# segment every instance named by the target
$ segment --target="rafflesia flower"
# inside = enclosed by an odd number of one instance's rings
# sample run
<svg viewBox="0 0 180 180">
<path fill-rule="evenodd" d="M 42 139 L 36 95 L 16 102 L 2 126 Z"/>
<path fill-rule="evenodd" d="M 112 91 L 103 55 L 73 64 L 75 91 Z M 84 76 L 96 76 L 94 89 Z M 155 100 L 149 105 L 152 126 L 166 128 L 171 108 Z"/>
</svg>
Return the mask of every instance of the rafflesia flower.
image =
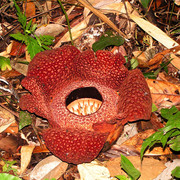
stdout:
<svg viewBox="0 0 180 180">
<path fill-rule="evenodd" d="M 97 51 L 95 55 L 93 51 L 88 50 L 81 53 L 78 49 L 73 46 L 63 46 L 63 47 L 38 53 L 30 63 L 29 65 L 27 77 L 23 79 L 22 84 L 31 94 L 23 95 L 20 100 L 20 106 L 23 110 L 27 110 L 47 119 L 51 127 L 43 132 L 43 138 L 47 147 L 51 152 L 62 160 L 71 163 L 77 164 L 92 161 L 99 153 L 107 141 L 114 141 L 114 139 L 119 133 L 125 123 L 135 121 L 141 119 L 149 119 L 151 112 L 151 99 L 150 92 L 144 77 L 140 70 L 129 70 L 123 65 L 125 61 L 124 57 L 119 53 L 114 55 L 110 52 L 101 50 Z"/>
</svg>

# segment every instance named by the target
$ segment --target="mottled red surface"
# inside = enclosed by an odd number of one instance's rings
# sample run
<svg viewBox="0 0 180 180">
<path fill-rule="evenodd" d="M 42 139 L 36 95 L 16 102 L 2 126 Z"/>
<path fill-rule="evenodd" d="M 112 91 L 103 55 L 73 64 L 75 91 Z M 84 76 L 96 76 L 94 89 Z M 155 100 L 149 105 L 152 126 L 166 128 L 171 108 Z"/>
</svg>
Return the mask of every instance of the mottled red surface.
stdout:
<svg viewBox="0 0 180 180">
<path fill-rule="evenodd" d="M 30 94 L 22 96 L 20 100 L 20 107 L 24 110 L 31 112 L 48 119 L 51 126 L 48 130 L 44 131 L 43 137 L 47 146 L 52 153 L 64 161 L 71 163 L 77 164 L 91 161 L 98 155 L 107 139 L 113 137 L 113 132 L 122 128 L 118 128 L 129 121 L 135 121 L 141 119 L 149 119 L 151 112 L 151 98 L 149 89 L 141 71 L 137 70 L 128 71 L 123 64 L 125 63 L 124 57 L 120 54 L 113 55 L 111 52 L 99 50 L 95 55 L 93 51 L 86 51 L 81 53 L 78 49 L 72 46 L 64 46 L 57 49 L 45 51 L 37 54 L 29 65 L 27 77 L 22 80 L 22 85 L 32 93 Z M 97 89 L 101 95 L 103 100 L 100 109 L 96 112 L 92 114 L 84 116 L 80 116 L 70 112 L 66 106 L 66 98 L 73 90 L 84 87 L 93 87 Z"/>
</svg>

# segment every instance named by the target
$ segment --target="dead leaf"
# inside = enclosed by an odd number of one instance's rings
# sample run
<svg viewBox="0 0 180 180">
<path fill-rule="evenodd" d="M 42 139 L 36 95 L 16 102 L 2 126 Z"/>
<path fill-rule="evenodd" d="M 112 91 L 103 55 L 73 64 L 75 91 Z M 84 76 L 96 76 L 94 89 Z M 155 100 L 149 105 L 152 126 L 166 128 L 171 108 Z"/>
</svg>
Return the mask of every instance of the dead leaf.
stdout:
<svg viewBox="0 0 180 180">
<path fill-rule="evenodd" d="M 144 52 L 140 51 L 134 51 L 133 54 L 138 61 L 139 65 L 139 67 L 148 67 L 148 59 L 146 57 Z"/>
<path fill-rule="evenodd" d="M 179 70 L 180 70 L 180 58 L 175 55 L 176 54 L 171 54 L 170 56 L 172 60 L 171 63 L 171 64 Z"/>
<path fill-rule="evenodd" d="M 174 53 L 178 52 L 180 50 L 180 46 L 176 46 L 176 47 L 166 50 L 165 50 L 162 52 L 156 54 L 148 63 L 149 66 L 156 65 L 156 67 L 160 64 L 162 63 L 163 59 L 167 54 Z M 152 69 L 151 67 L 150 69 Z"/>
<path fill-rule="evenodd" d="M 36 146 L 33 151 L 33 153 L 40 153 L 45 152 L 49 152 L 49 151 L 45 145 L 45 144 L 40 145 L 42 146 Z"/>
<path fill-rule="evenodd" d="M 126 146 L 126 147 L 130 146 L 134 147 L 140 154 L 142 144 L 144 141 L 146 139 L 154 133 L 156 132 L 155 130 L 151 129 L 148 130 L 146 130 L 137 134 L 126 141 L 121 145 L 120 146 L 120 150 L 121 148 L 121 147 Z M 163 148 L 159 146 L 160 147 L 155 147 L 150 150 L 148 149 L 145 153 L 144 155 L 149 156 L 157 156 L 170 154 L 171 151 L 170 151 L 168 147 L 164 149 Z"/>
<path fill-rule="evenodd" d="M 54 156 L 49 156 L 38 163 L 34 168 L 30 174 L 30 176 L 29 180 L 39 180 L 50 179 L 54 178 L 57 179 L 61 177 L 64 173 L 66 170 L 68 166 L 68 163 L 63 162 L 58 158 Z"/>
<path fill-rule="evenodd" d="M 131 162 L 134 166 L 136 168 L 141 172 L 141 176 L 140 176 L 139 180 L 151 180 L 158 176 L 165 168 L 165 165 L 160 161 L 155 159 L 145 158 L 143 159 L 142 164 L 140 158 L 141 157 L 135 156 L 127 156 L 127 157 Z M 111 177 L 112 176 L 121 175 L 125 175 L 127 176 L 125 172 L 121 169 L 120 165 L 121 159 L 119 156 L 118 158 L 117 158 L 110 160 L 109 161 L 104 163 L 105 167 L 107 167 L 109 169 Z"/>
<path fill-rule="evenodd" d="M 123 37 L 127 39 L 126 35 L 118 29 L 116 25 L 110 20 L 109 20 L 107 16 L 102 13 L 98 10 L 96 9 L 89 3 L 85 0 L 78 0 L 81 4 L 90 10 L 104 22 L 106 23 L 113 29 L 117 32 Z"/>
<path fill-rule="evenodd" d="M 154 25 L 142 18 L 132 14 L 129 14 L 129 17 L 135 22 L 146 32 L 159 42 L 169 49 L 179 45 L 177 42 L 172 39 L 165 33 L 160 29 Z"/>
<path fill-rule="evenodd" d="M 175 0 L 174 3 L 179 6 L 180 6 L 180 0 Z"/>
<path fill-rule="evenodd" d="M 17 134 L 19 130 L 19 126 L 17 122 L 13 123 L 12 123 L 4 132 L 12 134 Z"/>
<path fill-rule="evenodd" d="M 25 77 L 27 75 L 28 67 L 28 65 L 26 64 L 19 63 L 15 62 L 14 64 L 14 61 L 11 61 L 11 67 L 21 74 L 23 74 Z M 28 61 L 25 59 L 19 58 L 15 61 L 26 62 Z"/>
<path fill-rule="evenodd" d="M 18 147 L 17 139 L 13 136 L 9 136 L 3 137 L 0 133 L 0 149 L 6 151 L 6 152 L 15 153 Z"/>
<path fill-rule="evenodd" d="M 5 109 L 1 107 L 0 108 L 0 134 L 2 132 L 10 126 L 11 124 L 16 122 L 15 119 L 14 115 L 13 115 L 8 111 Z"/>
<path fill-rule="evenodd" d="M 90 18 L 92 15 L 89 15 L 88 17 L 79 23 L 71 29 L 72 36 L 73 40 L 77 38 L 82 35 L 84 29 L 86 28 Z M 71 39 L 70 40 L 69 32 L 67 32 L 56 44 L 54 47 L 55 48 L 59 47 L 64 42 L 70 41 Z"/>
<path fill-rule="evenodd" d="M 26 49 L 26 45 L 20 42 L 14 40 L 12 41 L 12 45 L 11 52 L 9 54 L 12 56 L 23 56 L 21 55 L 25 54 Z"/>
<path fill-rule="evenodd" d="M 85 180 L 96 180 L 94 179 L 101 180 L 109 180 L 111 179 L 109 171 L 107 168 L 99 164 L 95 161 L 90 162 L 92 163 L 86 163 L 80 164 L 77 166 L 80 176 L 82 180 L 84 179 Z"/>
<path fill-rule="evenodd" d="M 25 171 L 31 160 L 32 153 L 35 146 L 33 145 L 25 145 L 27 146 L 22 146 L 21 151 L 21 168 L 19 174 L 23 174 Z"/>
<path fill-rule="evenodd" d="M 49 35 L 54 37 L 58 35 L 62 32 L 63 32 L 65 28 L 61 25 L 57 24 L 46 24 L 48 25 L 44 25 L 38 28 L 35 32 L 36 35 L 38 36 L 43 35 L 41 36 L 45 35 Z"/>
<path fill-rule="evenodd" d="M 26 17 L 31 17 L 35 16 L 36 11 L 34 2 L 31 2 L 31 0 L 26 0 L 28 1 L 24 3 L 23 6 L 24 12 L 25 10 Z M 34 22 L 37 20 L 34 18 L 33 21 Z"/>
<path fill-rule="evenodd" d="M 165 108 L 173 106 L 171 105 L 176 105 L 180 103 L 180 86 L 177 85 L 169 82 L 158 80 L 148 79 L 146 80 L 150 89 L 153 103 L 159 108 Z"/>
<path fill-rule="evenodd" d="M 171 172 L 173 170 L 178 166 L 180 166 L 180 159 L 174 159 L 171 163 L 170 161 L 165 164 L 165 165 L 167 168 L 158 176 L 153 180 L 159 180 L 163 179 L 164 180 L 168 180 L 172 179 Z"/>
</svg>

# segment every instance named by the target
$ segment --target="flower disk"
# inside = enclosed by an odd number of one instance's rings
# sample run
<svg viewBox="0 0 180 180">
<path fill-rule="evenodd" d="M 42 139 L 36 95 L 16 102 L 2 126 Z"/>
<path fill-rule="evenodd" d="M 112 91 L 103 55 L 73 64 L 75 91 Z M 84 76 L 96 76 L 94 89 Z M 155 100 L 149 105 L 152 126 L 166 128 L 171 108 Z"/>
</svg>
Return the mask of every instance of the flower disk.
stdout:
<svg viewBox="0 0 180 180">
<path fill-rule="evenodd" d="M 23 79 L 22 84 L 30 93 L 21 97 L 20 102 L 20 106 L 22 110 L 27 110 L 32 113 L 34 113 L 47 119 L 51 125 L 49 129 L 45 130 L 43 134 L 43 138 L 47 146 L 51 152 L 65 162 L 77 164 L 85 162 L 89 162 L 96 158 L 107 140 L 111 144 L 117 138 L 113 134 L 118 136 L 124 124 L 130 121 L 135 121 L 141 119 L 149 119 L 151 112 L 151 105 L 152 105 L 150 92 L 144 77 L 140 70 L 133 70 L 129 71 L 124 65 L 125 61 L 124 57 L 119 53 L 114 55 L 110 52 L 101 50 L 97 51 L 95 55 L 93 51 L 87 51 L 81 52 L 73 46 L 63 46 L 59 48 L 38 53 L 29 64 L 27 77 Z M 98 108 L 87 114 L 73 113 L 73 109 L 77 110 L 86 102 L 85 108 L 89 108 L 96 107 L 97 105 L 92 103 L 98 103 Z M 81 104 L 76 104 L 81 102 Z"/>
</svg>

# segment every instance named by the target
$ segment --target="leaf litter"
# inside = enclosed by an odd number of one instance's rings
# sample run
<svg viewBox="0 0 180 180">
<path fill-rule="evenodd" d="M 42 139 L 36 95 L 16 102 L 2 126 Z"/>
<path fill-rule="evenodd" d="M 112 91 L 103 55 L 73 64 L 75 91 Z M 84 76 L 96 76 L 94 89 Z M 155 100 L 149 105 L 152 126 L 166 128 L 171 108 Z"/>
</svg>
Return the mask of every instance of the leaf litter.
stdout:
<svg viewBox="0 0 180 180">
<path fill-rule="evenodd" d="M 148 9 L 143 8 L 140 2 L 116 1 L 88 1 L 82 0 L 76 1 L 70 0 L 66 2 L 62 1 L 69 18 L 71 26 L 72 37 L 76 46 L 81 50 L 91 49 L 94 42 L 98 42 L 105 33 L 108 30 L 125 38 L 125 43 L 120 47 L 123 47 L 127 56 L 127 67 L 132 68 L 130 63 L 132 58 L 138 59 L 136 66 L 142 70 L 147 76 L 147 82 L 151 92 L 153 102 L 157 109 L 152 115 L 151 122 L 151 128 L 147 127 L 141 121 L 140 125 L 133 125 L 129 130 L 124 133 L 125 140 L 119 140 L 110 150 L 105 153 L 103 158 L 103 153 L 98 157 L 99 163 L 103 168 L 108 167 L 107 178 L 114 177 L 120 175 L 127 175 L 120 167 L 121 160 L 120 157 L 123 153 L 141 173 L 140 179 L 159 179 L 166 177 L 171 178 L 171 172 L 179 163 L 178 159 L 179 153 L 175 153 L 170 150 L 168 145 L 164 149 L 157 145 L 151 150 L 146 151 L 142 164 L 139 157 L 143 141 L 159 129 L 165 127 L 167 122 L 162 117 L 160 111 L 163 108 L 170 108 L 174 105 L 180 110 L 180 87 L 179 80 L 180 76 L 179 69 L 179 34 L 173 31 L 178 29 L 178 1 L 166 3 L 165 1 L 154 1 L 148 4 Z M 10 90 L 6 92 L 1 91 L 1 105 L 6 106 L 6 109 L 0 108 L 1 112 L 0 127 L 1 131 L 0 142 L 1 155 L 0 166 L 0 175 L 4 178 L 13 178 L 3 172 L 3 164 L 4 160 L 17 161 L 16 166 L 21 179 L 29 179 L 32 177 L 37 180 L 42 168 L 55 159 L 44 146 L 43 142 L 37 143 L 38 140 L 37 135 L 41 137 L 42 129 L 48 125 L 47 121 L 41 118 L 33 118 L 31 123 L 24 118 L 25 127 L 21 130 L 17 131 L 18 125 L 20 120 L 18 114 L 20 111 L 16 97 Z M 8 34 L 14 34 L 18 32 L 24 33 L 17 25 L 17 19 L 16 10 L 12 8 L 13 3 L 2 0 L 1 4 L 4 20 L 1 24 L 0 33 L 2 37 L 1 55 L 6 58 L 10 58 L 12 65 L 3 61 L 1 63 L 1 76 L 7 79 L 12 84 L 15 91 L 20 95 L 27 92 L 21 87 L 20 82 L 27 72 L 27 65 L 21 67 L 16 65 L 22 65 L 21 61 L 29 62 L 27 53 L 27 49 L 32 53 L 31 59 L 36 52 L 32 52 L 32 48 L 26 43 L 13 40 L 17 45 L 14 44 L 13 49 L 9 50 L 12 40 Z M 46 44 L 51 48 L 55 48 L 70 41 L 69 31 L 68 30 L 65 17 L 59 6 L 58 2 L 53 1 L 41 2 L 33 2 L 27 1 L 27 3 L 23 2 L 17 2 L 19 7 L 18 12 L 22 18 L 20 22 L 23 24 L 26 17 L 28 22 L 32 21 L 38 28 L 35 32 L 37 36 L 42 35 L 46 35 L 40 31 L 41 27 L 46 27 L 51 26 L 47 33 L 55 37 L 54 43 Z M 69 165 L 57 159 L 54 161 L 60 161 L 51 169 L 45 168 L 42 177 L 47 178 L 66 179 L 70 178 L 75 179 L 83 179 L 83 170 L 76 169 L 75 165 Z M 105 47 L 104 42 L 99 42 L 103 44 L 103 48 L 113 51 L 113 47 L 119 44 L 109 44 Z M 26 36 L 28 43 L 33 46 L 37 43 L 37 39 L 33 39 Z M 154 24 L 153 17 L 149 16 L 149 12 L 156 14 L 159 18 Z M 165 169 L 165 165 L 168 166 L 170 159 L 173 159 L 174 167 Z M 86 171 L 91 174 L 94 172 L 91 168 L 96 169 L 96 165 L 86 165 L 92 167 Z M 141 127 L 150 128 L 141 133 Z M 161 15 L 157 13 L 160 8 L 164 11 Z M 25 46 L 26 48 L 21 50 L 17 47 Z M 33 29 L 28 29 L 31 25 L 29 22 L 29 27 L 26 28 L 27 32 Z M 21 35 L 14 39 L 22 40 Z M 139 14 L 147 16 L 146 20 Z M 26 16 L 22 15 L 23 8 Z M 15 175 L 12 170 L 9 174 Z M 24 138 L 22 138 L 22 133 L 25 133 Z M 169 8 L 173 13 L 169 16 L 170 13 Z M 83 164 L 78 166 L 86 167 Z M 167 32 L 164 28 L 169 28 Z M 14 71 L 12 75 L 8 73 Z M 12 129 L 16 126 L 16 130 Z M 10 146 L 6 146 L 7 142 Z M 164 174 L 159 175 L 163 171 Z M 154 79 L 149 79 L 153 76 Z M 11 7 L 6 9 L 5 7 Z"/>
</svg>

